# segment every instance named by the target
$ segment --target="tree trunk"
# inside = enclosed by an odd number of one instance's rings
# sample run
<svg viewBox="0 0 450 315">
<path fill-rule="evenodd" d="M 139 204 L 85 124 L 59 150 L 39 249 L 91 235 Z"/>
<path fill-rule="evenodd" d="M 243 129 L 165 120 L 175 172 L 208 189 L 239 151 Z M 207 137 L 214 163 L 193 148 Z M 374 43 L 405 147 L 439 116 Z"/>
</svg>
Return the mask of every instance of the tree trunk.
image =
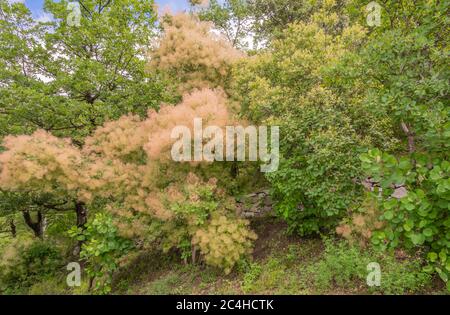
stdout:
<svg viewBox="0 0 450 315">
<path fill-rule="evenodd" d="M 96 277 L 92 276 L 88 278 L 90 279 L 89 280 L 88 291 L 91 292 L 94 286 L 94 282 L 95 278 Z"/>
<path fill-rule="evenodd" d="M 231 165 L 230 173 L 232 177 L 232 178 L 236 178 L 239 174 L 239 166 L 237 162 L 238 161 L 233 161 Z"/>
<path fill-rule="evenodd" d="M 16 238 L 17 233 L 16 228 L 16 226 L 14 220 L 15 219 L 11 219 L 9 223 L 10 223 L 10 230 L 13 238 Z"/>
<path fill-rule="evenodd" d="M 31 228 L 34 233 L 35 236 L 41 239 L 45 238 L 44 237 L 44 233 L 46 225 L 46 220 L 44 215 L 41 211 L 37 211 L 37 220 L 35 223 L 32 219 L 30 214 L 28 210 L 26 210 L 22 212 L 26 224 Z"/>
<path fill-rule="evenodd" d="M 407 137 L 408 143 L 408 151 L 411 156 L 416 151 L 415 142 L 415 135 L 410 125 L 408 125 L 402 121 L 401 123 L 401 127 L 403 131 Z M 412 164 L 415 169 L 416 166 L 416 160 L 414 159 L 412 159 Z"/>
<path fill-rule="evenodd" d="M 77 227 L 81 227 L 83 230 L 85 227 L 86 222 L 87 224 L 87 210 L 85 204 L 82 202 L 76 202 L 75 205 L 75 209 L 77 217 Z"/>
<path fill-rule="evenodd" d="M 195 265 L 196 261 L 196 254 L 197 250 L 196 246 L 192 246 L 192 264 Z"/>
<path fill-rule="evenodd" d="M 85 228 L 85 226 L 87 222 L 87 210 L 85 204 L 82 202 L 75 201 L 75 207 L 77 222 L 77 227 L 81 228 L 83 231 Z M 84 241 L 78 241 L 78 242 L 74 250 L 74 254 L 75 256 L 79 256 L 83 242 Z"/>
<path fill-rule="evenodd" d="M 412 131 L 410 126 L 403 122 L 401 122 L 401 126 L 403 131 L 407 137 L 408 141 L 408 150 L 410 154 L 414 153 L 416 149 L 415 147 L 415 143 L 414 134 Z"/>
</svg>

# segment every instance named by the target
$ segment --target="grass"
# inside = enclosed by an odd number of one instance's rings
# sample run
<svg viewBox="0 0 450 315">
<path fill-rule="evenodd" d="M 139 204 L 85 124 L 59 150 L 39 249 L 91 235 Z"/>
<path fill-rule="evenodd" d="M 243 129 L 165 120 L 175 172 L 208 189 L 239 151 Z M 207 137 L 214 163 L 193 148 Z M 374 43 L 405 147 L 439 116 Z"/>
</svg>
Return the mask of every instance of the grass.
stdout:
<svg viewBox="0 0 450 315">
<path fill-rule="evenodd" d="M 375 252 L 369 249 L 365 250 L 338 239 L 302 238 L 286 234 L 287 226 L 276 218 L 267 217 L 254 220 L 251 227 L 259 234 L 252 257 L 239 261 L 231 274 L 225 275 L 221 270 L 203 265 L 185 265 L 176 253 L 162 254 L 156 250 L 145 249 L 127 256 L 121 267 L 114 275 L 112 294 L 137 294 L 142 295 L 163 294 L 188 294 L 197 295 L 232 294 L 236 295 L 255 294 L 409 294 L 446 294 L 446 289 L 441 281 L 426 274 L 421 271 L 421 258 L 410 256 L 404 253 L 398 257 L 393 254 Z M 28 294 L 88 294 L 87 282 L 85 278 L 81 288 L 68 288 L 65 282 L 65 271 L 54 277 L 35 284 L 29 289 Z M 370 262 L 378 262 L 381 268 L 381 287 L 369 287 L 366 282 L 367 266 Z"/>
<path fill-rule="evenodd" d="M 256 243 L 253 258 L 240 261 L 232 273 L 226 276 L 219 270 L 202 265 L 184 265 L 174 256 L 169 256 L 161 263 L 161 256 L 148 254 L 136 257 L 132 263 L 134 268 L 127 267 L 117 278 L 115 282 L 114 293 L 145 294 L 191 294 L 195 295 L 216 294 L 381 294 L 445 294 L 445 288 L 437 280 L 422 272 L 420 264 L 416 258 L 409 260 L 399 260 L 391 255 L 362 250 L 341 241 L 316 238 L 305 239 L 286 235 L 286 226 L 272 218 L 266 218 L 253 224 L 260 237 Z M 381 287 L 370 287 L 366 284 L 367 264 L 372 261 L 378 261 L 382 270 Z"/>
</svg>

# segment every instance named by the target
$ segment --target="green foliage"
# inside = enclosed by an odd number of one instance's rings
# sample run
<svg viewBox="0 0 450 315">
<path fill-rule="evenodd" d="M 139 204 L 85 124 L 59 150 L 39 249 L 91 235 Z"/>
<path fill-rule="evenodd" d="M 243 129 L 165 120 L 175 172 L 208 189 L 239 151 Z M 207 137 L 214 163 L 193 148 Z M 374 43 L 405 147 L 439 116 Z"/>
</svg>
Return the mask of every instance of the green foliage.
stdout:
<svg viewBox="0 0 450 315">
<path fill-rule="evenodd" d="M 323 69 L 334 64 L 343 54 L 351 52 L 354 46 L 364 38 L 364 31 L 358 27 L 348 28 L 340 35 L 334 37 L 328 34 L 316 23 L 307 24 L 300 23 L 290 25 L 283 34 L 282 39 L 273 42 L 270 51 L 248 59 L 237 67 L 235 73 L 236 95 L 242 103 L 243 113 L 256 122 L 280 126 L 280 166 L 278 171 L 266 174 L 271 186 L 277 211 L 288 223 L 291 230 L 303 235 L 320 232 L 320 230 L 333 227 L 351 205 L 356 201 L 360 187 L 352 179 L 360 177 L 361 171 L 358 165 L 358 156 L 368 141 L 366 135 L 354 127 L 353 116 L 349 114 L 346 105 L 346 98 L 341 97 L 325 85 L 322 74 Z"/>
<path fill-rule="evenodd" d="M 169 274 L 169 275 L 162 279 L 160 279 L 154 282 L 149 289 L 149 294 L 161 295 L 162 294 L 170 294 L 175 286 L 180 283 L 180 279 L 178 275 L 176 274 Z"/>
<path fill-rule="evenodd" d="M 256 281 L 260 276 L 262 272 L 262 267 L 260 264 L 256 263 L 253 263 L 249 264 L 247 272 L 244 274 L 242 286 L 242 290 L 246 293 L 251 292 L 254 288 L 254 284 Z"/>
<path fill-rule="evenodd" d="M 213 22 L 215 27 L 220 30 L 234 47 L 243 48 L 248 48 L 249 44 L 245 39 L 251 31 L 253 26 L 250 19 L 251 15 L 250 7 L 247 0 L 226 0 L 224 1 L 210 0 L 208 6 L 205 8 L 200 7 L 197 12 L 201 20 Z"/>
<path fill-rule="evenodd" d="M 6 268 L 2 269 L 0 280 L 0 286 L 2 294 L 25 294 L 29 288 L 35 284 L 49 279 L 56 276 L 61 270 L 63 266 L 63 261 L 60 253 L 52 244 L 41 241 L 36 241 L 27 247 L 23 246 L 19 248 L 18 253 Z"/>
<path fill-rule="evenodd" d="M 157 108 L 165 93 L 162 81 L 155 76 L 151 78 L 144 70 L 146 62 L 144 58 L 150 40 L 155 34 L 156 15 L 152 0 L 123 0 L 109 1 L 102 4 L 95 0 L 83 1 L 82 14 L 79 27 L 68 25 L 67 0 L 61 1 L 46 0 L 44 9 L 53 19 L 45 23 L 34 20 L 30 12 L 23 3 L 10 4 L 6 1 L 0 1 L 0 27 L 2 31 L 0 37 L 0 44 L 3 48 L 0 53 L 0 105 L 2 113 L 0 120 L 0 135 L 23 133 L 28 133 L 38 128 L 46 129 L 60 136 L 72 136 L 78 143 L 82 143 L 84 137 L 106 120 L 115 119 L 130 112 L 145 115 L 148 108 Z"/>
<path fill-rule="evenodd" d="M 117 228 L 113 224 L 112 218 L 106 214 L 98 213 L 93 220 L 88 223 L 85 229 L 74 227 L 69 231 L 69 235 L 78 241 L 83 241 L 81 249 L 80 256 L 87 263 L 86 270 L 92 284 L 95 278 L 95 284 L 94 291 L 98 293 L 105 294 L 111 291 L 112 276 L 114 272 L 118 267 L 118 260 L 130 250 L 132 246 L 130 241 L 120 237 L 117 232 Z"/>
<path fill-rule="evenodd" d="M 344 0 L 305 0 L 301 1 L 295 0 L 248 0 L 250 8 L 251 16 L 255 22 L 253 27 L 257 37 L 263 39 L 268 39 L 283 36 L 283 31 L 287 25 L 297 22 L 303 22 L 308 23 L 314 20 L 320 21 L 325 30 L 330 33 L 339 33 L 348 24 L 349 20 L 346 13 L 346 4 L 352 1 Z"/>
<path fill-rule="evenodd" d="M 256 238 L 256 234 L 250 230 L 248 221 L 236 217 L 235 201 L 226 195 L 216 185 L 217 180 L 212 179 L 207 183 L 202 183 L 195 175 L 189 174 L 187 185 L 182 185 L 181 189 L 169 188 L 167 192 L 167 200 L 170 210 L 175 214 L 169 220 L 156 227 L 157 232 L 162 233 L 162 246 L 164 251 L 174 248 L 180 250 L 182 258 L 186 261 L 190 258 L 195 264 L 197 251 L 201 253 L 203 259 L 208 265 L 221 268 L 228 275 L 237 261 L 251 253 L 253 242 Z"/>
<path fill-rule="evenodd" d="M 426 28 L 421 28 L 409 34 L 404 34 L 399 30 L 389 31 L 369 43 L 361 52 L 360 65 L 361 77 L 369 87 L 365 101 L 372 105 L 382 109 L 392 117 L 399 131 L 408 128 L 409 132 L 402 131 L 415 137 L 415 145 L 428 150 L 438 150 L 444 152 L 449 150 L 449 118 L 448 98 L 449 84 L 448 80 L 450 76 L 447 53 L 440 49 L 440 39 Z M 370 70 L 372 75 L 364 75 Z"/>
<path fill-rule="evenodd" d="M 447 0 L 442 1 L 438 0 L 417 1 L 401 0 L 385 0 L 377 3 L 381 5 L 381 25 L 371 28 L 371 32 L 373 36 L 377 36 L 387 30 L 398 29 L 403 29 L 408 31 L 422 25 L 426 25 L 426 27 L 436 27 L 441 28 L 441 34 L 444 34 L 445 25 L 446 15 L 448 15 L 449 1 Z M 365 0 L 353 0 L 348 2 L 347 11 L 351 16 L 353 21 L 357 21 L 361 24 L 365 24 L 367 15 L 366 7 L 369 2 Z"/>
<path fill-rule="evenodd" d="M 272 257 L 262 262 L 254 262 L 250 264 L 247 271 L 243 275 L 240 288 L 246 294 L 303 294 L 302 287 L 302 283 L 300 283 L 301 277 L 295 269 L 291 269 L 283 260 L 282 258 Z"/>
<path fill-rule="evenodd" d="M 64 246 L 68 242 L 61 237 L 76 214 L 78 226 L 68 231 L 73 241 L 81 245 L 80 256 L 89 279 L 89 291 L 105 295 L 115 289 L 124 290 L 137 279 L 144 279 L 142 262 L 131 272 L 122 269 L 124 260 L 132 259 L 130 238 L 137 238 L 144 249 L 162 249 L 166 256 L 154 255 L 151 266 L 178 266 L 150 285 L 150 293 L 174 293 L 193 292 L 192 283 L 200 281 L 195 293 L 207 290 L 244 293 L 296 293 L 300 291 L 405 294 L 422 292 L 436 273 L 450 287 L 450 177 L 449 66 L 448 49 L 449 1 L 382 1 L 381 27 L 367 27 L 366 0 L 212 0 L 205 6 L 201 0 L 190 1 L 201 21 L 212 21 L 229 42 L 218 40 L 207 24 L 182 14 L 163 20 L 163 33 L 159 33 L 153 0 L 82 1 L 80 26 L 68 25 L 68 0 L 45 0 L 45 12 L 53 16 L 49 22 L 36 21 L 23 3 L 0 0 L 0 136 L 37 133 L 33 136 L 6 137 L 1 150 L 19 148 L 2 154 L 0 178 L 10 192 L 0 191 L 0 214 L 1 250 L 0 293 L 78 293 L 86 289 L 63 289 L 63 260 L 58 248 L 49 242 L 37 241 L 28 246 L 22 215 L 28 226 L 46 230 L 45 238 Z M 191 164 L 177 165 L 161 160 L 170 144 L 161 139 L 195 107 L 195 114 L 221 118 L 218 104 L 227 109 L 220 113 L 232 114 L 256 124 L 280 126 L 280 166 L 277 172 L 254 176 L 256 163 L 236 163 L 228 176 L 229 164 L 197 165 L 193 176 Z M 265 245 L 249 263 L 255 236 L 247 222 L 236 215 L 235 196 L 269 184 L 277 213 L 288 223 L 288 230 L 304 236 L 332 231 L 338 222 L 344 223 L 336 231 L 351 243 L 325 241 L 324 255 L 318 255 L 316 246 L 309 248 L 306 242 Z M 367 287 L 368 263 L 379 262 L 382 274 L 380 287 Z M 191 92 L 178 107 L 168 105 L 158 112 L 151 111 L 148 120 L 140 121 L 149 109 L 158 109 L 161 103 L 178 101 L 181 92 Z M 354 233 L 370 242 L 375 247 L 364 250 L 353 245 Z M 263 48 L 248 52 L 250 57 L 234 48 L 246 49 L 249 37 Z M 361 183 L 369 177 L 376 187 L 364 197 Z M 195 91 L 191 89 L 222 86 L 223 92 Z M 145 59 L 156 35 L 160 38 L 151 55 Z M 98 127 L 127 113 L 135 113 L 107 125 Z M 261 255 L 266 250 L 279 250 L 280 255 Z M 96 215 L 85 225 L 87 209 Z M 26 213 L 39 213 L 38 225 Z M 392 253 L 406 255 L 406 261 L 398 261 Z M 223 282 L 216 267 L 226 272 Z M 184 268 L 172 259 L 182 257 Z M 195 266 L 199 261 L 215 268 Z M 211 288 L 219 282 L 226 283 L 222 288 Z M 121 272 L 117 286 L 112 281 Z M 204 100 L 210 107 L 197 106 Z M 230 273 L 237 264 L 237 273 Z"/>
<path fill-rule="evenodd" d="M 375 149 L 361 156 L 363 167 L 380 185 L 382 192 L 374 192 L 374 198 L 379 198 L 382 211 L 382 218 L 388 223 L 382 231 L 378 231 L 373 234 L 372 243 L 377 246 L 391 248 L 402 246 L 408 248 L 419 247 L 425 247 L 429 264 L 425 269 L 429 272 L 437 272 L 444 282 L 448 282 L 450 271 L 450 262 L 447 258 L 450 246 L 450 163 L 446 160 L 432 159 L 426 154 L 415 154 L 398 158 Z M 394 185 L 403 185 L 407 191 L 407 195 L 400 199 L 391 197 L 394 191 Z"/>
<path fill-rule="evenodd" d="M 399 262 L 393 257 L 370 251 L 363 251 L 357 247 L 351 246 L 344 242 L 336 243 L 329 240 L 325 240 L 325 251 L 321 260 L 314 264 L 308 266 L 307 271 L 313 275 L 314 286 L 320 291 L 325 292 L 333 288 L 340 288 L 346 290 L 351 290 L 359 286 L 366 286 L 366 278 L 369 273 L 366 266 L 371 262 L 376 262 L 380 265 L 381 273 L 380 287 L 367 287 L 368 292 L 377 292 L 387 294 L 404 294 L 418 292 L 430 283 L 431 277 L 425 273 L 421 271 L 420 263 L 416 261 L 412 262 Z"/>
<path fill-rule="evenodd" d="M 361 156 L 362 166 L 366 174 L 377 182 L 382 192 L 374 192 L 373 197 L 379 199 L 382 217 L 387 223 L 385 228 L 373 234 L 372 241 L 376 246 L 391 248 L 401 247 L 423 249 L 429 264 L 424 268 L 428 272 L 437 272 L 444 282 L 448 282 L 450 264 L 447 258 L 450 246 L 449 218 L 450 208 L 449 178 L 450 164 L 448 160 L 450 133 L 450 110 L 448 98 L 450 76 L 448 58 L 448 44 L 442 37 L 443 28 L 447 21 L 448 1 L 435 5 L 431 3 L 423 4 L 405 14 L 409 18 L 404 21 L 393 21 L 398 27 L 373 37 L 357 58 L 361 77 L 370 69 L 370 75 L 363 78 L 368 85 L 365 100 L 390 115 L 397 132 L 396 136 L 403 145 L 403 149 L 391 150 L 372 149 Z M 406 189 L 406 196 L 394 198 L 392 194 L 397 186 Z M 411 30 L 407 26 L 416 25 Z M 388 3 L 392 7 L 396 3 Z M 401 10 L 409 10 L 406 6 Z"/>
</svg>

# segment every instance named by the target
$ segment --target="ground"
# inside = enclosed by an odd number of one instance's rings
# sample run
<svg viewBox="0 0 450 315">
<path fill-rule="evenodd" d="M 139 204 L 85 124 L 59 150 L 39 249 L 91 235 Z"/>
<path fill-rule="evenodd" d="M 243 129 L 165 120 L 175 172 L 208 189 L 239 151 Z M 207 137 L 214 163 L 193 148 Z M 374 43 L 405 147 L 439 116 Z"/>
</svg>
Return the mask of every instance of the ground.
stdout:
<svg viewBox="0 0 450 315">
<path fill-rule="evenodd" d="M 391 294 L 445 294 L 445 288 L 439 280 L 421 272 L 421 267 L 403 258 L 399 259 L 392 255 L 367 253 L 358 249 L 347 247 L 345 242 L 333 240 L 324 241 L 321 237 L 305 238 L 288 235 L 286 224 L 271 216 L 263 218 L 255 219 L 252 223 L 252 227 L 259 235 L 252 257 L 239 263 L 231 274 L 225 275 L 221 271 L 202 265 L 183 264 L 175 255 L 162 258 L 160 253 L 147 252 L 136 257 L 116 274 L 113 287 L 113 294 L 191 294 L 196 295 L 219 294 Z M 366 283 L 366 262 L 376 259 L 380 262 L 382 273 L 381 287 L 369 287 Z"/>
</svg>

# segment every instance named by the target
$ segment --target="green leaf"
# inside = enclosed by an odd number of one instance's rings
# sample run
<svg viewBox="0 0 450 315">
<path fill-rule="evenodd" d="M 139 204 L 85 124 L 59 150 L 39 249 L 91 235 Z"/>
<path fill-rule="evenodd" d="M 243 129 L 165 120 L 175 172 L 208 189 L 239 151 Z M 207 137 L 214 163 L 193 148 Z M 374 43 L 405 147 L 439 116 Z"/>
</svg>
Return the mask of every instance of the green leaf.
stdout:
<svg viewBox="0 0 450 315">
<path fill-rule="evenodd" d="M 428 273 L 432 273 L 434 270 L 433 266 L 431 265 L 426 265 L 423 269 L 424 272 Z"/>
<path fill-rule="evenodd" d="M 422 245 L 424 243 L 425 239 L 425 237 L 421 234 L 415 233 L 417 234 L 412 234 L 410 238 L 414 245 Z"/>
<path fill-rule="evenodd" d="M 448 281 L 448 274 L 446 272 L 441 270 L 440 268 L 436 267 L 435 268 L 435 269 L 438 274 L 443 281 L 447 283 Z"/>
<path fill-rule="evenodd" d="M 393 198 L 383 203 L 383 207 L 387 210 L 394 208 L 394 207 L 398 204 L 397 199 Z"/>
<path fill-rule="evenodd" d="M 403 227 L 407 232 L 411 231 L 414 226 L 414 222 L 410 219 L 408 219 L 403 226 Z"/>
<path fill-rule="evenodd" d="M 402 157 L 400 160 L 398 167 L 402 170 L 404 170 L 405 171 L 410 169 L 411 168 L 411 164 L 409 160 L 409 158 Z"/>
<path fill-rule="evenodd" d="M 386 211 L 384 214 L 384 218 L 387 220 L 392 220 L 394 216 L 394 215 L 393 211 Z"/>
<path fill-rule="evenodd" d="M 438 257 L 437 253 L 433 252 L 429 252 L 427 256 L 428 256 L 428 260 L 432 262 L 435 262 L 436 261 Z"/>
<path fill-rule="evenodd" d="M 440 254 L 439 252 L 439 257 L 442 263 L 445 263 L 447 259 L 447 255 L 445 251 L 443 250 L 441 250 Z"/>
<path fill-rule="evenodd" d="M 423 233 L 425 237 L 431 237 L 433 234 L 433 230 L 431 228 L 427 228 L 423 230 Z"/>
</svg>

